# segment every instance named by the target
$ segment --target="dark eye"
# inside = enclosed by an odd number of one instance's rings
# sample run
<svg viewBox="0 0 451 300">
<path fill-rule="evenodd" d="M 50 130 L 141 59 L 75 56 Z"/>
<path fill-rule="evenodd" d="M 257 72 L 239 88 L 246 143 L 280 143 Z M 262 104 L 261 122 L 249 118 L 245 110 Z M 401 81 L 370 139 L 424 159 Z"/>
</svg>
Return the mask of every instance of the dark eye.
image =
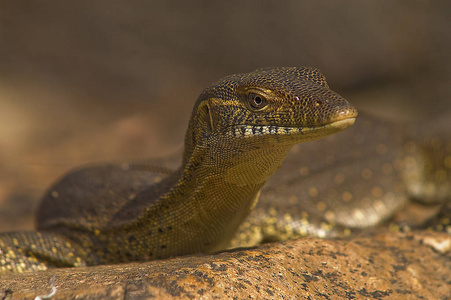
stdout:
<svg viewBox="0 0 451 300">
<path fill-rule="evenodd" d="M 248 98 L 251 109 L 252 108 L 256 110 L 259 110 L 263 108 L 267 105 L 267 99 L 262 96 L 258 94 L 254 93 L 249 93 Z"/>
</svg>

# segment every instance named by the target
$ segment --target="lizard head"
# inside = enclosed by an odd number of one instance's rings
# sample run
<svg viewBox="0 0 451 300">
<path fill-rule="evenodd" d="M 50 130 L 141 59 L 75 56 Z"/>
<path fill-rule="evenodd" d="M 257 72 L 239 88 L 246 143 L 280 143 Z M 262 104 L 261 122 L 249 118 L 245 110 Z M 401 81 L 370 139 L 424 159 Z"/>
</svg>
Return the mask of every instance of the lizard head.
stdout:
<svg viewBox="0 0 451 300">
<path fill-rule="evenodd" d="M 208 87 L 200 96 L 195 106 L 186 138 L 186 146 L 188 151 L 198 145 L 213 147 L 229 147 L 241 143 L 264 146 L 277 145 L 291 145 L 316 139 L 341 131 L 354 123 L 357 112 L 353 105 L 329 88 L 324 77 L 318 69 L 306 67 L 288 67 L 284 68 L 269 68 L 259 69 L 249 73 L 237 74 L 226 77 Z"/>
</svg>

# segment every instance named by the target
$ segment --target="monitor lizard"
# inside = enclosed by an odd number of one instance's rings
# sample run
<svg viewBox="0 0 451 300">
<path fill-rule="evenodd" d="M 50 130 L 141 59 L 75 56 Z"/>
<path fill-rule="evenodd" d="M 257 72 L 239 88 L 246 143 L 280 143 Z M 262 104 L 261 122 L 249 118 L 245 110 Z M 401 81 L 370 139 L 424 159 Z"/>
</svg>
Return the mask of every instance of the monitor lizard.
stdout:
<svg viewBox="0 0 451 300">
<path fill-rule="evenodd" d="M 266 242 L 281 241 L 302 236 L 333 237 L 344 237 L 386 223 L 394 230 L 411 230 L 415 228 L 430 228 L 451 233 L 451 126 L 451 112 L 417 123 L 403 123 L 370 114 L 359 110 L 359 116 L 353 126 L 345 131 L 307 144 L 295 145 L 285 159 L 283 165 L 277 175 L 270 178 L 262 189 L 259 203 L 240 227 L 237 238 L 232 241 L 232 247 L 254 246 Z"/>
<path fill-rule="evenodd" d="M 210 253 L 233 246 L 237 230 L 256 205 L 262 186 L 271 175 L 277 171 L 289 150 L 296 144 L 316 140 L 343 130 L 354 123 L 358 111 L 350 103 L 329 88 L 321 72 L 313 68 L 266 68 L 247 73 L 231 75 L 220 80 L 203 91 L 195 104 L 186 135 L 181 167 L 176 170 L 145 164 L 122 164 L 90 167 L 70 173 L 49 189 L 42 202 L 37 215 L 37 231 L 1 233 L 0 238 L 0 272 L 16 272 L 42 270 L 52 267 L 73 267 L 136 261 L 144 261 L 200 252 Z"/>
</svg>

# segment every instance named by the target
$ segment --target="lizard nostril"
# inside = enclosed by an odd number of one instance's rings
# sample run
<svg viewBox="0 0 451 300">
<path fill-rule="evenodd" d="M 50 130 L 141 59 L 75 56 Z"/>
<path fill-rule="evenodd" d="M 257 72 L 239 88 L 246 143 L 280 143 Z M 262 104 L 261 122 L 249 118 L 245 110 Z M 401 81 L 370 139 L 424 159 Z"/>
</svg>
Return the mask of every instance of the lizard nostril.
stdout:
<svg viewBox="0 0 451 300">
<path fill-rule="evenodd" d="M 339 117 L 344 118 L 356 117 L 357 115 L 357 110 L 355 108 L 351 107 L 344 110 L 338 112 Z"/>
<path fill-rule="evenodd" d="M 314 103 L 315 107 L 318 107 L 323 104 L 323 102 L 319 100 L 315 101 L 315 105 Z"/>
</svg>

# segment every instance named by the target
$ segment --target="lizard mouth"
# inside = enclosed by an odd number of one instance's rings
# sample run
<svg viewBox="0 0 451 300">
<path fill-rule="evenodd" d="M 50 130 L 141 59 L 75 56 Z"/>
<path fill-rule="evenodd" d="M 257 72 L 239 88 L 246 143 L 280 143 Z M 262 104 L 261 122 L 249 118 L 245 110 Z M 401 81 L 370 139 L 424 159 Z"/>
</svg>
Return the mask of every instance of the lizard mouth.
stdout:
<svg viewBox="0 0 451 300">
<path fill-rule="evenodd" d="M 236 138 L 248 138 L 271 135 L 276 136 L 303 135 L 317 135 L 323 136 L 323 132 L 326 135 L 343 130 L 355 123 L 355 117 L 350 117 L 320 125 L 316 125 L 308 126 L 308 125 L 293 127 L 270 125 L 237 125 L 229 127 L 227 132 L 228 136 Z"/>
</svg>

